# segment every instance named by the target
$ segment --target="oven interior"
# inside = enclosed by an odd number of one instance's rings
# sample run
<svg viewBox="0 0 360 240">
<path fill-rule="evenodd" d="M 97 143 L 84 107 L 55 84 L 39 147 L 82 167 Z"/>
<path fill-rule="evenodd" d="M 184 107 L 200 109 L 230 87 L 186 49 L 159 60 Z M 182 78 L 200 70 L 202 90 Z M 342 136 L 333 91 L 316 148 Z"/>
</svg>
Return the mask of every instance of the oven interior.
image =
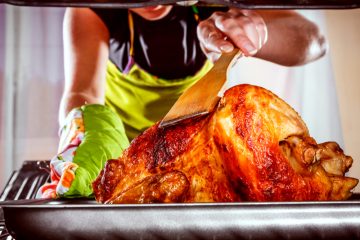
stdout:
<svg viewBox="0 0 360 240">
<path fill-rule="evenodd" d="M 2 191 L 0 197 L 0 201 L 8 201 L 28 199 L 34 199 L 38 188 L 49 180 L 49 172 L 48 161 L 25 161 L 21 169 L 13 172 L 5 187 Z M 306 1 L 302 0 L 203 0 L 196 3 L 200 5 L 215 6 L 221 5 L 251 9 L 351 9 L 360 7 L 360 0 L 310 0 Z M 194 3 L 194 1 L 158 0 L 153 0 L 149 1 L 143 0 L 112 0 L 108 1 L 96 0 L 30 0 L 0 0 L 0 3 L 8 4 L 18 6 L 62 7 L 68 6 L 79 7 L 117 7 L 124 8 L 146 6 L 158 4 L 178 4 L 189 5 Z M 12 239 L 5 225 L 4 213 L 0 208 L 0 239 Z M 344 215 L 344 219 L 350 222 L 348 229 L 354 233 L 347 236 L 360 237 L 359 229 L 355 227 L 360 225 L 352 217 L 348 219 Z M 349 200 L 350 210 L 354 210 L 355 213 L 359 212 L 360 204 L 360 194 L 355 194 Z M 287 209 L 285 205 L 283 209 Z"/>
</svg>

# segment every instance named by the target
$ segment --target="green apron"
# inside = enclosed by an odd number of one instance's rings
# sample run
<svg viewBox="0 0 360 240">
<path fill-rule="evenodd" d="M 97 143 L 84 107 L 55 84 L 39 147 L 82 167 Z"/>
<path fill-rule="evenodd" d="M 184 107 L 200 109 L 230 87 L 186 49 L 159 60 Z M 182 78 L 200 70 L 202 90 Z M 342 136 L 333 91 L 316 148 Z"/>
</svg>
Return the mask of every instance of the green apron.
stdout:
<svg viewBox="0 0 360 240">
<path fill-rule="evenodd" d="M 131 140 L 137 136 L 156 122 L 162 119 L 182 93 L 189 87 L 205 75 L 212 66 L 211 61 L 206 61 L 203 67 L 193 76 L 189 76 L 185 78 L 181 79 L 168 80 L 157 77 L 146 72 L 134 63 L 134 24 L 132 14 L 128 10 L 128 19 L 130 35 L 130 57 L 127 68 L 122 72 L 110 61 L 108 62 L 107 69 L 106 83 L 105 104 L 118 113 L 124 124 L 127 136 Z M 197 8 L 193 7 L 194 17 L 199 21 Z"/>
<path fill-rule="evenodd" d="M 129 73 L 125 74 L 121 72 L 110 60 L 107 67 L 105 104 L 118 113 L 124 124 L 127 136 L 131 140 L 156 122 L 163 118 L 181 94 L 189 87 L 202 77 L 212 66 L 211 62 L 207 61 L 200 71 L 196 75 L 187 77 L 183 79 L 169 80 L 162 79 L 152 75 L 139 68 L 136 64 L 131 67 Z"/>
</svg>

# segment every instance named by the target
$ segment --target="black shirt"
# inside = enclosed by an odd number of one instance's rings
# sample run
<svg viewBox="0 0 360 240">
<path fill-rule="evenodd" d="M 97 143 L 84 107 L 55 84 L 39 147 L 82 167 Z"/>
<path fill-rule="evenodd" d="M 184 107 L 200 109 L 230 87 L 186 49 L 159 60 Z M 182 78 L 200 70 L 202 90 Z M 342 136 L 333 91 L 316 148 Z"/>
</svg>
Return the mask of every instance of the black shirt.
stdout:
<svg viewBox="0 0 360 240">
<path fill-rule="evenodd" d="M 160 20 L 152 21 L 146 20 L 134 13 L 132 13 L 134 25 L 134 60 L 136 64 L 144 70 L 153 75 L 166 79 L 173 79 L 182 78 L 193 75 L 202 68 L 206 58 L 200 47 L 196 32 L 197 28 L 197 21 L 192 7 L 174 6 L 168 15 Z M 106 9 L 94 8 L 93 10 L 103 21 L 108 28 L 110 33 L 110 60 L 118 67 L 120 71 L 124 71 L 129 61 L 130 37 L 130 33 L 128 21 L 128 9 Z M 207 19 L 214 11 L 219 10 L 223 11 L 228 8 L 198 7 L 199 15 L 200 19 Z"/>
</svg>

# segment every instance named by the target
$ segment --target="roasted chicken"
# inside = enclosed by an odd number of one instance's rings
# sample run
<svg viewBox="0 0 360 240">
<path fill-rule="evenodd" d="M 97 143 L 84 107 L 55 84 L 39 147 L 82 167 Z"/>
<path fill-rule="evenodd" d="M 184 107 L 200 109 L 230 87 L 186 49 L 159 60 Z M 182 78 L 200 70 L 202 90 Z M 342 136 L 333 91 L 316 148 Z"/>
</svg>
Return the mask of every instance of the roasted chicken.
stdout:
<svg viewBox="0 0 360 240">
<path fill-rule="evenodd" d="M 96 200 L 103 203 L 148 203 L 171 202 L 223 202 L 246 201 L 296 201 L 319 200 L 343 200 L 351 196 L 351 191 L 358 183 L 357 179 L 344 176 L 352 164 L 352 158 L 345 155 L 339 145 L 334 142 L 318 144 L 310 137 L 307 127 L 300 117 L 288 104 L 266 89 L 250 85 L 239 85 L 228 90 L 218 104 L 216 111 L 205 117 L 189 120 L 179 125 L 162 129 L 156 124 L 135 139 L 119 159 L 109 160 L 93 184 Z"/>
</svg>

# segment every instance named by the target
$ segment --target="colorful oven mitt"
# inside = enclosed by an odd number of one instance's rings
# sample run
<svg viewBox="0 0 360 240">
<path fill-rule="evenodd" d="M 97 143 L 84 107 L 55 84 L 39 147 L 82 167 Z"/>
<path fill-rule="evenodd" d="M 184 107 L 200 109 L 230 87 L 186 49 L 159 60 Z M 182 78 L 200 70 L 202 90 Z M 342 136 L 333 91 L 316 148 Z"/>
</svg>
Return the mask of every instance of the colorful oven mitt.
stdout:
<svg viewBox="0 0 360 240">
<path fill-rule="evenodd" d="M 51 182 L 41 187 L 37 194 L 37 198 L 47 198 L 66 197 L 70 198 L 79 197 L 92 197 L 93 193 L 91 184 L 100 172 L 107 160 L 118 158 L 124 149 L 128 147 L 129 142 L 125 132 L 123 124 L 119 117 L 108 107 L 95 104 L 91 105 L 85 105 L 80 108 L 73 109 L 66 118 L 65 126 L 62 128 L 58 153 L 50 162 L 51 178 Z"/>
</svg>

